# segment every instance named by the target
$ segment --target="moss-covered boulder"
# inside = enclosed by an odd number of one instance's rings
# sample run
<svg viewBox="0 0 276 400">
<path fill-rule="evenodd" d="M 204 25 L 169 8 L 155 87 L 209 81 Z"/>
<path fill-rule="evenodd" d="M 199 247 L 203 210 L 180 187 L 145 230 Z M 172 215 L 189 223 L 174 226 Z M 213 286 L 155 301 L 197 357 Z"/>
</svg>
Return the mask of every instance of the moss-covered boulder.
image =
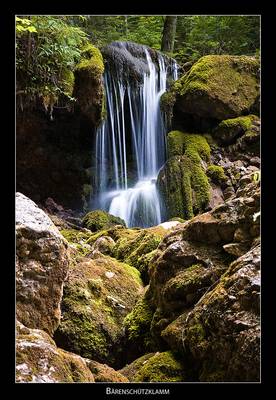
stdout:
<svg viewBox="0 0 276 400">
<path fill-rule="evenodd" d="M 83 226 L 89 229 L 93 232 L 94 232 L 109 228 L 116 225 L 120 225 L 125 226 L 125 222 L 120 218 L 112 215 L 102 210 L 93 210 L 85 215 L 82 220 Z"/>
<path fill-rule="evenodd" d="M 29 329 L 19 322 L 17 322 L 16 351 L 16 382 L 32 383 L 63 383 L 86 382 L 94 382 L 94 377 L 83 358 L 75 354 L 63 350 L 57 347 L 55 343 L 47 333 L 41 330 L 35 329 Z"/>
<path fill-rule="evenodd" d="M 173 131 L 168 134 L 168 153 L 169 159 L 161 169 L 158 176 L 157 183 L 158 188 L 164 200 L 168 218 L 177 217 L 188 219 L 192 218 L 195 214 L 205 209 L 210 199 L 210 188 L 208 179 L 205 173 L 204 162 L 208 161 L 210 156 L 210 148 L 204 136 L 195 134 L 185 133 L 178 131 Z"/>
<path fill-rule="evenodd" d="M 206 173 L 207 175 L 214 184 L 223 185 L 227 180 L 228 179 L 224 172 L 224 171 L 223 167 L 216 165 L 211 165 L 207 167 Z"/>
<path fill-rule="evenodd" d="M 139 358 L 129 365 L 125 366 L 125 367 L 119 371 L 128 378 L 130 382 L 185 382 L 187 379 L 185 371 L 185 368 L 182 363 L 175 354 L 170 351 L 164 352 L 150 353 Z"/>
<path fill-rule="evenodd" d="M 150 303 L 155 311 L 151 322 L 150 331 L 155 340 L 160 340 L 163 330 L 174 320 L 181 314 L 196 304 L 207 288 L 216 282 L 220 276 L 224 273 L 228 266 L 228 257 L 226 257 L 223 248 L 190 241 L 182 239 L 182 232 L 185 227 L 184 223 L 177 234 L 172 233 L 172 237 L 167 236 L 165 240 L 161 244 L 151 262 L 149 271 L 150 279 L 149 293 L 150 295 Z"/>
<path fill-rule="evenodd" d="M 69 276 L 64 286 L 64 292 L 61 306 L 62 312 L 62 320 L 55 334 L 55 340 L 60 347 L 96 361 L 113 366 L 120 362 L 121 340 L 124 334 L 123 329 L 123 321 L 126 315 L 130 312 L 143 291 L 142 281 L 138 270 L 113 258 L 101 255 L 93 260 L 85 258 L 78 262 L 72 264 L 69 271 Z"/>
<path fill-rule="evenodd" d="M 94 126 L 97 126 L 101 121 L 104 115 L 104 90 L 102 77 L 104 70 L 104 65 L 102 55 L 99 49 L 91 44 L 87 44 L 82 51 L 82 59 L 76 67 L 75 70 L 75 83 L 73 93 L 73 97 L 77 98 L 77 105 L 81 113 L 87 117 L 91 121 Z"/>
<path fill-rule="evenodd" d="M 116 244 L 113 249 L 113 256 L 133 266 L 139 270 L 144 283 L 148 284 L 148 267 L 156 249 L 164 236 L 169 232 L 161 226 L 154 227 L 143 229 L 117 229 L 115 235 L 119 235 L 117 237 Z"/>
<path fill-rule="evenodd" d="M 217 127 L 213 130 L 212 134 L 216 139 L 220 145 L 227 145 L 235 143 L 237 139 L 245 134 L 249 135 L 250 131 L 252 136 L 254 132 L 254 124 L 259 121 L 258 117 L 254 115 L 249 115 L 247 116 L 243 116 L 235 118 L 228 119 L 221 121 Z"/>
<path fill-rule="evenodd" d="M 259 62 L 255 57 L 222 55 L 209 55 L 201 58 L 193 65 L 189 72 L 176 81 L 173 89 L 176 93 L 176 107 L 184 113 L 193 114 L 205 118 L 211 118 L 219 120 L 223 120 L 254 112 L 258 109 L 259 85 Z"/>
</svg>

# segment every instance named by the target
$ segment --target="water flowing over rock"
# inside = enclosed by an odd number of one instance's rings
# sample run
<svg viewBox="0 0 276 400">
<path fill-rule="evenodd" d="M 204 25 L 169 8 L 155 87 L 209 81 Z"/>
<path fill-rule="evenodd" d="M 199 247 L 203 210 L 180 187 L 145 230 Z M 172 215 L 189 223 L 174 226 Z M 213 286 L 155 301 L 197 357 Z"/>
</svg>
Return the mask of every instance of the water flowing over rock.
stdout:
<svg viewBox="0 0 276 400">
<path fill-rule="evenodd" d="M 158 171 L 165 161 L 165 125 L 160 109 L 160 98 L 166 89 L 168 76 L 175 80 L 177 76 L 176 63 L 167 57 L 144 46 L 120 42 L 110 45 L 103 53 L 112 63 L 106 65 L 104 77 L 105 84 L 107 117 L 98 130 L 96 140 L 97 180 L 98 194 L 94 202 L 95 206 L 122 218 L 126 221 L 127 226 L 138 226 L 145 227 L 159 224 L 161 220 L 161 205 L 155 183 Z M 138 78 L 139 84 L 133 87 Z"/>
<path fill-rule="evenodd" d="M 51 335 L 57 327 L 60 320 L 60 305 L 64 281 L 68 271 L 69 260 L 67 253 L 67 243 L 63 237 L 47 215 L 36 204 L 21 193 L 16 193 L 16 242 L 17 246 L 16 253 L 17 259 L 16 278 L 17 318 L 31 328 L 43 329 Z"/>
</svg>

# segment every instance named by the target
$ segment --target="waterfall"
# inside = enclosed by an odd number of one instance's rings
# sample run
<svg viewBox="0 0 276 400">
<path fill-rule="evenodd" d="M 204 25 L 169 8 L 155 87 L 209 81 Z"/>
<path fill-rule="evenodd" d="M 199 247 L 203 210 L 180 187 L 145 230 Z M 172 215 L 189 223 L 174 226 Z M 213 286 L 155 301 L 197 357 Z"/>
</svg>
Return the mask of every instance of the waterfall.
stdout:
<svg viewBox="0 0 276 400">
<path fill-rule="evenodd" d="M 140 84 L 135 87 L 132 77 L 124 78 L 124 68 L 110 68 L 107 64 L 104 75 L 104 80 L 107 116 L 96 132 L 96 166 L 97 194 L 93 205 L 125 220 L 128 227 L 136 226 L 145 227 L 161 224 L 161 206 L 156 184 L 156 180 L 160 167 L 165 163 L 166 143 L 166 129 L 160 109 L 160 97 L 166 91 L 168 75 L 173 79 L 177 79 L 177 67 L 175 61 L 170 59 L 170 64 L 166 64 L 164 56 L 156 51 L 157 60 L 153 61 L 148 48 L 141 45 L 145 59 L 137 58 L 138 67 L 144 68 Z M 126 53 L 130 51 L 126 43 L 121 42 L 115 44 Z"/>
</svg>

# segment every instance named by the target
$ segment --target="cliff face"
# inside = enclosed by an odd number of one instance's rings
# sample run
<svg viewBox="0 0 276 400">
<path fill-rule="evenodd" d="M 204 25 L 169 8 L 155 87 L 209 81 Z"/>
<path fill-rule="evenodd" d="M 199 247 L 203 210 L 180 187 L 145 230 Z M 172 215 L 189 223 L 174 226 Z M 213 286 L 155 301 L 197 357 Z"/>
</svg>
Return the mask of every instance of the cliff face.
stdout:
<svg viewBox="0 0 276 400">
<path fill-rule="evenodd" d="M 66 207 L 81 211 L 86 208 L 92 188 L 94 159 L 92 154 L 95 130 L 101 121 L 104 109 L 104 100 L 103 77 L 104 66 L 100 51 L 91 45 L 83 53 L 83 59 L 76 67 L 73 92 L 75 102 L 61 107 L 53 106 L 53 111 L 50 116 L 37 104 L 32 106 L 23 104 L 23 110 L 18 109 L 16 124 L 16 139 L 17 189 L 37 202 L 43 203 L 50 196 Z"/>
</svg>

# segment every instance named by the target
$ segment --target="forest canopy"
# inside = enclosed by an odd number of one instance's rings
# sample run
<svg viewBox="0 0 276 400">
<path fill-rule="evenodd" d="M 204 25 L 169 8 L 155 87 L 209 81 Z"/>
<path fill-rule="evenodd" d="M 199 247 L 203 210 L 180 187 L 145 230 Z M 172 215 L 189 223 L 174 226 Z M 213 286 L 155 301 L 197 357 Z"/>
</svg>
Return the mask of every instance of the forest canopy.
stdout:
<svg viewBox="0 0 276 400">
<path fill-rule="evenodd" d="M 25 96 L 24 104 L 28 100 L 34 101 L 38 97 L 42 99 L 45 108 L 51 107 L 58 99 L 62 98 L 70 102 L 75 100 L 71 97 L 74 79 L 73 72 L 77 64 L 81 59 L 82 50 L 89 42 L 95 46 L 100 48 L 114 41 L 129 41 L 150 46 L 155 49 L 160 50 L 176 59 L 180 65 L 197 61 L 201 57 L 208 54 L 225 54 L 259 56 L 260 46 L 260 16 L 149 16 L 96 16 L 90 15 L 80 16 L 53 16 L 42 15 L 38 16 L 16 16 L 16 52 L 17 92 Z"/>
</svg>

